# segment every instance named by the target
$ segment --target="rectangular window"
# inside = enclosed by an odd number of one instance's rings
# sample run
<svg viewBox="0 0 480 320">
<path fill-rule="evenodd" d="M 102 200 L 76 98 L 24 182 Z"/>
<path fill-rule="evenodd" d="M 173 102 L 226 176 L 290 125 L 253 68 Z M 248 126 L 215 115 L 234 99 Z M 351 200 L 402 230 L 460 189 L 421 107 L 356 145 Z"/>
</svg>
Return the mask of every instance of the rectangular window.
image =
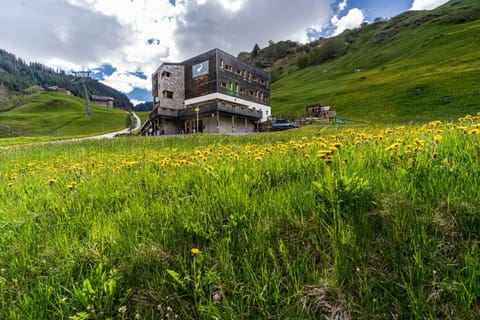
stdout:
<svg viewBox="0 0 480 320">
<path fill-rule="evenodd" d="M 163 78 L 172 76 L 171 75 L 171 73 L 167 71 L 163 71 L 161 77 Z"/>
<path fill-rule="evenodd" d="M 243 88 L 241 88 L 240 91 L 240 93 L 245 94 L 247 94 L 247 90 Z"/>
<path fill-rule="evenodd" d="M 260 79 L 260 83 L 261 85 L 265 85 L 266 84 L 266 80 L 262 79 Z"/>
<path fill-rule="evenodd" d="M 239 68 L 236 69 L 236 74 L 238 75 L 242 75 L 242 70 Z"/>
<path fill-rule="evenodd" d="M 268 101 L 269 100 L 269 96 L 267 95 L 265 95 L 264 98 L 265 101 Z"/>
<path fill-rule="evenodd" d="M 260 79 L 256 76 L 253 76 L 253 81 L 258 82 L 259 80 Z"/>
<path fill-rule="evenodd" d="M 233 71 L 233 67 L 232 66 L 227 64 L 226 66 L 225 64 L 225 70 L 232 72 Z"/>
<path fill-rule="evenodd" d="M 161 93 L 163 94 L 163 98 L 173 99 L 173 92 L 171 91 L 165 90 Z"/>
<path fill-rule="evenodd" d="M 222 59 L 220 59 L 220 69 L 223 69 L 224 67 L 224 60 Z"/>
<path fill-rule="evenodd" d="M 227 88 L 227 83 L 223 81 L 222 82 L 221 80 L 220 85 L 222 88 Z"/>
</svg>

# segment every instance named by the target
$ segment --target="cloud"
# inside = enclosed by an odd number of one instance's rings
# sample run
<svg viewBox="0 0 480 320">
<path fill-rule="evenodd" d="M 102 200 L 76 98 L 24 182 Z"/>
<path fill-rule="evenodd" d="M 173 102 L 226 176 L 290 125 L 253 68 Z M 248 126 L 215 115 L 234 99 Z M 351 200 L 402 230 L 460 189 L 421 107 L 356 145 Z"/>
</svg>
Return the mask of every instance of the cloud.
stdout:
<svg viewBox="0 0 480 320">
<path fill-rule="evenodd" d="M 142 103 L 143 103 L 147 102 L 145 101 L 134 99 L 130 99 L 130 100 L 134 106 L 136 106 Z"/>
<path fill-rule="evenodd" d="M 347 0 L 345 0 L 343 1 L 338 4 L 339 10 L 340 11 L 346 10 L 345 9 L 347 6 Z"/>
<path fill-rule="evenodd" d="M 162 62 L 174 62 L 183 60 L 216 47 L 235 55 L 242 51 L 250 51 L 256 42 L 263 47 L 271 40 L 275 41 L 286 40 L 307 41 L 307 30 L 319 29 L 329 21 L 334 3 L 330 0 L 186 0 L 24 0 L 16 1 L 0 0 L 1 4 L 9 10 L 0 10 L 0 47 L 28 61 L 40 62 L 52 67 L 66 70 L 89 69 L 104 83 L 124 92 L 132 92 L 135 88 L 150 89 L 150 76 Z M 345 8 L 346 0 L 341 0 L 339 6 Z"/>
<path fill-rule="evenodd" d="M 430 10 L 435 8 L 449 1 L 450 0 L 414 0 L 411 8 L 409 9 L 412 10 Z"/>
<path fill-rule="evenodd" d="M 14 50 L 14 54 L 28 61 L 42 62 L 47 64 L 67 62 L 68 64 L 77 66 L 100 61 L 107 51 L 121 51 L 123 47 L 131 42 L 128 28 L 119 23 L 118 19 L 77 7 L 67 2 L 54 0 L 36 0 L 34 1 L 17 1 L 8 4 L 8 9 L 0 11 L 0 43 L 3 48 Z M 1 6 L 6 8 L 5 4 Z"/>
<path fill-rule="evenodd" d="M 331 20 L 331 24 L 333 24 L 336 28 L 333 34 L 333 36 L 337 35 L 341 33 L 347 29 L 353 29 L 360 26 L 364 22 L 365 18 L 363 12 L 357 8 L 349 10 L 348 14 L 344 16 L 339 19 L 338 16 L 334 16 Z"/>
<path fill-rule="evenodd" d="M 151 83 L 147 77 L 147 79 L 143 79 L 134 74 L 127 72 L 115 72 L 109 76 L 104 76 L 101 82 L 106 85 L 117 89 L 123 92 L 128 93 L 132 92 L 135 88 L 139 88 L 147 90 L 151 90 Z"/>
<path fill-rule="evenodd" d="M 266 45 L 269 40 L 278 41 L 287 39 L 301 41 L 306 39 L 306 30 L 313 25 L 322 25 L 326 23 L 331 13 L 330 0 L 264 0 L 260 1 L 250 0 L 227 1 L 221 0 L 205 0 L 200 4 L 196 1 L 177 1 L 176 5 L 181 11 L 176 17 L 175 37 L 179 55 L 183 59 L 203 52 L 215 47 L 220 48 L 235 55 L 242 51 L 250 51 L 256 42 L 261 46 Z"/>
</svg>

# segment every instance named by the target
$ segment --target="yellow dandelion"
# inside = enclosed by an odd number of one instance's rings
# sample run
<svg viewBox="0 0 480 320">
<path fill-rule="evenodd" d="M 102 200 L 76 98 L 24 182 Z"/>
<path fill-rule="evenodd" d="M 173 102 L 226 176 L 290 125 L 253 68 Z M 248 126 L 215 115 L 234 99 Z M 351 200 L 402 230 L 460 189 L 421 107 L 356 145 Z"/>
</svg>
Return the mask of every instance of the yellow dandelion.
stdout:
<svg viewBox="0 0 480 320">
<path fill-rule="evenodd" d="M 199 254 L 200 252 L 201 251 L 197 248 L 192 248 L 191 251 L 192 254 L 195 255 Z"/>
<path fill-rule="evenodd" d="M 467 133 L 468 128 L 464 126 L 458 126 L 457 129 L 461 131 L 463 133 Z"/>
<path fill-rule="evenodd" d="M 260 161 L 264 159 L 260 156 L 256 156 L 255 159 L 256 161 Z"/>
<path fill-rule="evenodd" d="M 77 184 L 77 183 L 73 181 L 71 182 L 66 186 L 71 190 L 74 190 L 76 188 Z"/>
<path fill-rule="evenodd" d="M 397 149 L 399 145 L 399 143 L 395 143 L 391 145 L 384 150 L 388 151 L 393 151 Z"/>
<path fill-rule="evenodd" d="M 52 178 L 47 181 L 50 186 L 51 186 L 57 183 L 57 179 L 53 178 Z"/>
<path fill-rule="evenodd" d="M 10 188 L 12 188 L 14 185 L 14 183 L 12 182 L 10 182 L 6 185 Z"/>
<path fill-rule="evenodd" d="M 329 165 L 333 163 L 333 157 L 329 156 L 331 157 L 327 157 L 325 161 L 326 164 Z"/>
<path fill-rule="evenodd" d="M 475 135 L 480 134 L 480 129 L 474 129 L 472 130 L 471 130 L 467 133 L 470 135 Z"/>
<path fill-rule="evenodd" d="M 333 143 L 332 146 L 338 149 L 341 149 L 339 148 L 343 147 L 343 144 L 339 142 L 335 142 L 337 143 Z"/>
<path fill-rule="evenodd" d="M 437 135 L 434 136 L 434 140 L 435 142 L 439 142 L 444 138 L 442 136 L 437 134 Z"/>
</svg>

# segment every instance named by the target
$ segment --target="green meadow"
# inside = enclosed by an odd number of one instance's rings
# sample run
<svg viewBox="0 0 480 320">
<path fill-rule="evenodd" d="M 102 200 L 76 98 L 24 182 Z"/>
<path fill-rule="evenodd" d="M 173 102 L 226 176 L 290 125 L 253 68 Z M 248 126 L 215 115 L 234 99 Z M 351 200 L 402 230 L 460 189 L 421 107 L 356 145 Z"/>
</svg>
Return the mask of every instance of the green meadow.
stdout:
<svg viewBox="0 0 480 320">
<path fill-rule="evenodd" d="M 240 137 L 201 135 L 150 138 L 134 137 L 100 141 L 65 142 L 52 145 L 9 146 L 0 150 L 0 319 L 319 319 L 323 317 L 344 319 L 439 318 L 471 319 L 479 316 L 480 289 L 479 234 L 480 116 L 467 116 L 453 122 L 441 121 L 405 126 L 314 126 L 282 132 Z"/>
<path fill-rule="evenodd" d="M 125 128 L 127 116 L 125 112 L 121 110 L 108 108 L 94 104 L 91 105 L 93 116 L 87 118 L 86 113 L 85 100 L 77 97 L 72 97 L 61 93 L 51 92 L 44 92 L 24 97 L 19 103 L 19 106 L 7 112 L 0 112 L 0 145 L 8 145 L 25 142 L 30 142 L 65 139 L 66 138 L 97 135 L 121 130 Z"/>
</svg>

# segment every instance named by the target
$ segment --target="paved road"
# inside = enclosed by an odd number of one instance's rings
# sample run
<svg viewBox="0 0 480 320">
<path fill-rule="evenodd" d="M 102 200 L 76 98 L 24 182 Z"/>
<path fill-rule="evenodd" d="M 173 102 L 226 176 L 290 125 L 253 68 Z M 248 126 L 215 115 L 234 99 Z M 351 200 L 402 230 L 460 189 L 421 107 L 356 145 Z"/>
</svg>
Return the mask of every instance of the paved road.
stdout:
<svg viewBox="0 0 480 320">
<path fill-rule="evenodd" d="M 132 115 L 135 119 L 135 125 L 132 129 L 131 127 L 115 132 L 96 136 L 81 138 L 77 139 L 79 140 L 98 139 L 106 139 L 113 138 L 118 135 L 127 134 L 137 130 L 140 129 L 141 125 L 141 121 L 137 114 L 133 112 L 132 111 Z"/>
</svg>

